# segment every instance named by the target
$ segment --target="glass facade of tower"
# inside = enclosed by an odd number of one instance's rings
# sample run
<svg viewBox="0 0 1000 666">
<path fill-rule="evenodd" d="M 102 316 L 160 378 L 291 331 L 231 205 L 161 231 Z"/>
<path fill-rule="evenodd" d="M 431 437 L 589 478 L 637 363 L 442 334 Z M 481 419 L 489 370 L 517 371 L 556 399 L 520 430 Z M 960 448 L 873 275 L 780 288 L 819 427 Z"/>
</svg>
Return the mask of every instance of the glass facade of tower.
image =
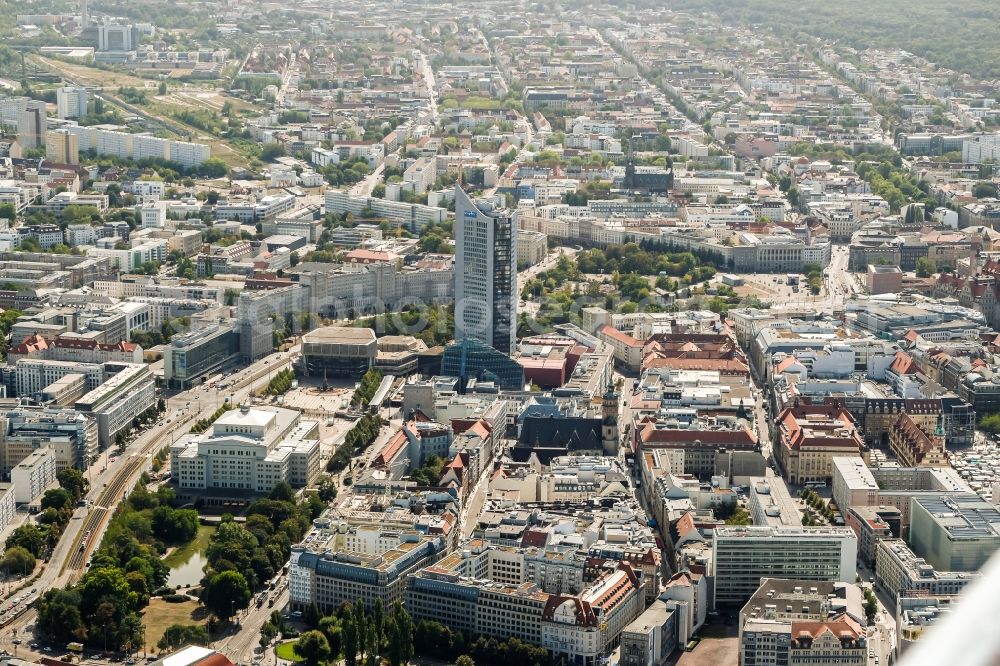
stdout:
<svg viewBox="0 0 1000 666">
<path fill-rule="evenodd" d="M 473 202 L 461 188 L 456 187 L 455 327 L 457 340 L 476 339 L 507 355 L 513 354 L 516 343 L 515 329 L 516 323 L 515 301 L 516 283 L 516 226 L 508 211 L 493 208 L 489 202 Z"/>
<path fill-rule="evenodd" d="M 520 390 L 524 388 L 523 367 L 514 360 L 475 338 L 467 339 L 449 344 L 445 349 L 442 357 L 441 374 L 450 377 L 458 377 L 463 388 L 470 379 L 495 382 L 501 389 Z"/>
</svg>

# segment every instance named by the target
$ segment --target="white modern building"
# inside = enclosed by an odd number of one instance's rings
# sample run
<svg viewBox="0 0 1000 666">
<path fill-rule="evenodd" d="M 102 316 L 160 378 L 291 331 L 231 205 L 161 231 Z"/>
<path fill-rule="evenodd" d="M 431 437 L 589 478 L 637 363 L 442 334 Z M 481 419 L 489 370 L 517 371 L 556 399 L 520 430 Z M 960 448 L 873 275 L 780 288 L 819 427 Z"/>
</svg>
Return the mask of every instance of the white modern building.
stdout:
<svg viewBox="0 0 1000 666">
<path fill-rule="evenodd" d="M 124 366 L 100 385 L 80 398 L 74 405 L 77 410 L 94 418 L 98 427 L 98 440 L 102 448 L 110 446 L 118 434 L 128 429 L 136 417 L 155 405 L 156 399 L 155 377 L 147 364 L 104 364 L 107 369 Z"/>
<path fill-rule="evenodd" d="M 139 206 L 140 219 L 142 228 L 164 228 L 167 216 L 165 203 L 160 201 L 150 201 Z"/>
<path fill-rule="evenodd" d="M 56 90 L 57 110 L 57 116 L 60 118 L 75 118 L 87 116 L 88 110 L 89 93 L 85 88 L 79 87 L 63 87 Z"/>
<path fill-rule="evenodd" d="M 303 421 L 299 412 L 283 409 L 253 409 L 246 406 L 226 413 L 216 420 L 209 434 L 185 437 L 171 447 L 172 482 L 177 484 L 179 491 L 251 492 L 266 493 L 283 480 L 294 487 L 303 487 L 313 482 L 320 473 L 320 452 L 317 421 Z"/>
<path fill-rule="evenodd" d="M 854 582 L 856 575 L 857 538 L 852 529 L 844 527 L 779 527 L 763 526 L 735 527 L 716 527 L 713 543 L 714 602 L 716 606 L 744 604 L 759 587 L 761 578 L 795 578 L 807 580 Z"/>
<path fill-rule="evenodd" d="M 30 503 L 40 496 L 56 482 L 56 458 L 54 452 L 47 446 L 34 451 L 11 470 L 11 480 L 15 488 L 15 498 L 17 503 Z"/>
<path fill-rule="evenodd" d="M 13 483 L 0 483 L 0 530 L 4 529 L 11 521 L 15 517 L 16 509 L 16 492 Z"/>
</svg>

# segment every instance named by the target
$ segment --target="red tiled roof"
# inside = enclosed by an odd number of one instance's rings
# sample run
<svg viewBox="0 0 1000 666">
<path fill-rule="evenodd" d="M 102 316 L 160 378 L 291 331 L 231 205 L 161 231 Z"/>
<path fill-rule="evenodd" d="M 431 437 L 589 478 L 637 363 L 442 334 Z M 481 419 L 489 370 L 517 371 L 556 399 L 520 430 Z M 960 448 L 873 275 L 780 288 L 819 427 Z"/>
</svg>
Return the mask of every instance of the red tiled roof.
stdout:
<svg viewBox="0 0 1000 666">
<path fill-rule="evenodd" d="M 603 335 L 607 337 L 618 341 L 626 345 L 636 347 L 641 347 L 642 343 L 633 337 L 614 328 L 608 325 L 604 325 L 597 331 L 598 335 Z"/>
</svg>

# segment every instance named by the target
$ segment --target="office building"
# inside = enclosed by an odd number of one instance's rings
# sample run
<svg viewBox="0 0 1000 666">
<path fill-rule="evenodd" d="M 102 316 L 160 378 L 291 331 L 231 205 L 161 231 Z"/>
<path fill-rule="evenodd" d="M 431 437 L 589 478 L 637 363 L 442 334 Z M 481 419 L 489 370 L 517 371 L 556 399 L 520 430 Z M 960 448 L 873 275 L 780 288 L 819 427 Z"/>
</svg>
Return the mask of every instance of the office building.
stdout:
<svg viewBox="0 0 1000 666">
<path fill-rule="evenodd" d="M 159 201 L 152 201 L 141 204 L 138 208 L 140 216 L 140 228 L 147 228 L 160 229 L 165 226 L 167 217 L 166 212 L 166 206 L 165 202 Z"/>
<path fill-rule="evenodd" d="M 621 635 L 620 666 L 662 666 L 677 646 L 677 613 L 666 605 L 664 601 L 657 599 L 646 610 L 623 630 Z"/>
<path fill-rule="evenodd" d="M 896 457 L 900 465 L 906 467 L 945 467 L 949 465 L 945 449 L 945 435 L 942 425 L 941 416 L 937 420 L 936 430 L 930 432 L 924 429 L 907 414 L 901 413 L 889 433 L 889 448 Z"/>
<path fill-rule="evenodd" d="M 879 486 L 870 470 L 861 457 L 844 456 L 833 458 L 833 473 L 832 496 L 841 512 L 846 513 L 852 506 L 873 506 L 878 504 L 879 498 Z"/>
<path fill-rule="evenodd" d="M 50 130 L 45 133 L 45 138 L 46 160 L 62 164 L 66 164 L 75 165 L 79 164 L 79 153 L 78 140 L 77 136 L 64 129 Z"/>
<path fill-rule="evenodd" d="M 777 527 L 784 526 L 797 526 L 802 524 L 802 517 L 797 506 L 788 491 L 787 485 L 780 478 L 752 477 L 748 481 L 748 508 L 753 524 L 757 525 Z"/>
<path fill-rule="evenodd" d="M 47 447 L 43 447 L 34 451 L 26 457 L 12 469 L 10 478 L 15 488 L 15 498 L 17 503 L 30 504 L 40 497 L 44 492 L 56 483 L 56 464 L 54 451 Z"/>
<path fill-rule="evenodd" d="M 853 584 L 823 581 L 767 578 L 761 581 L 761 585 L 740 612 L 739 624 L 740 666 L 788 666 L 792 664 L 863 664 L 866 652 L 862 591 Z"/>
<path fill-rule="evenodd" d="M 515 351 L 517 290 L 516 267 L 517 229 L 508 211 L 496 209 L 489 202 L 473 202 L 460 186 L 456 186 L 455 242 L 456 246 L 455 281 L 455 337 L 457 341 L 474 338 L 509 356 Z"/>
<path fill-rule="evenodd" d="M 237 315 L 240 334 L 241 355 L 245 361 L 255 361 L 271 353 L 276 347 L 275 331 L 285 331 L 286 336 L 297 332 L 301 316 L 306 310 L 305 290 L 300 284 L 293 285 L 257 291 L 244 291 L 240 293 L 237 304 Z"/>
<path fill-rule="evenodd" d="M 904 595 L 897 600 L 896 617 L 896 634 L 897 644 L 895 653 L 897 657 L 913 646 L 923 635 L 926 630 L 947 617 L 951 612 L 953 605 L 957 604 L 961 597 L 946 595 L 935 595 L 931 596 L 919 595 Z"/>
<path fill-rule="evenodd" d="M 787 481 L 792 484 L 801 484 L 817 481 L 831 481 L 833 474 L 833 459 L 844 456 L 855 457 L 862 455 L 864 442 L 851 414 L 840 403 L 798 404 L 784 408 L 777 418 L 774 451 L 775 457 Z"/>
<path fill-rule="evenodd" d="M 902 530 L 900 512 L 895 507 L 887 506 L 880 507 L 872 506 L 856 505 L 842 512 L 846 526 L 854 530 L 859 542 L 859 558 L 864 562 L 870 565 L 875 562 L 877 546 L 880 540 L 899 537 Z"/>
<path fill-rule="evenodd" d="M 98 433 L 96 420 L 74 409 L 63 409 L 22 405 L 9 411 L 3 416 L 4 429 L 0 451 L 0 467 L 3 477 L 7 478 L 14 467 L 35 450 L 44 447 L 51 448 L 55 454 L 57 471 L 67 467 L 86 469 L 97 456 L 98 448 Z M 81 378 L 78 374 L 69 376 Z"/>
<path fill-rule="evenodd" d="M 844 615 L 828 620 L 788 620 L 784 621 L 753 619 L 745 623 L 740 644 L 740 666 L 812 666 L 818 664 L 825 666 L 858 666 L 866 663 L 868 644 L 864 625 L 850 616 Z"/>
<path fill-rule="evenodd" d="M 30 100 L 18 114 L 17 118 L 18 128 L 17 139 L 22 148 L 29 149 L 43 146 L 47 129 L 46 103 L 42 101 Z"/>
<path fill-rule="evenodd" d="M 63 87 L 56 90 L 57 116 L 62 119 L 83 117 L 87 115 L 88 111 L 89 92 L 85 88 L 77 87 Z"/>
<path fill-rule="evenodd" d="M 315 329 L 302 335 L 302 349 L 303 365 L 307 374 L 315 376 L 344 377 L 359 377 L 374 365 L 378 351 L 375 333 L 372 329 L 362 328 L 329 326 Z"/>
<path fill-rule="evenodd" d="M 108 363 L 104 365 L 108 372 L 115 371 L 101 385 L 82 396 L 75 404 L 75 409 L 95 419 L 97 423 L 98 440 L 101 448 L 106 448 L 130 428 L 134 420 L 156 404 L 155 378 L 149 366 L 145 364 L 116 364 Z"/>
<path fill-rule="evenodd" d="M 84 375 L 87 391 L 96 389 L 105 379 L 104 367 L 100 364 L 36 359 L 19 359 L 14 366 L 10 385 L 15 396 L 32 396 L 67 375 L 74 374 Z"/>
<path fill-rule="evenodd" d="M 924 594 L 929 595 L 957 595 L 978 576 L 978 572 L 948 571 L 938 570 L 923 558 L 917 556 L 902 539 L 884 539 L 877 543 L 875 566 L 875 585 L 893 601 L 902 595 Z"/>
<path fill-rule="evenodd" d="M 389 608 L 398 601 L 402 601 L 408 577 L 438 559 L 445 550 L 445 540 L 439 535 L 425 535 L 415 532 L 399 532 L 395 539 L 397 545 L 380 553 L 358 553 L 339 549 L 331 535 L 312 535 L 304 542 L 292 547 L 289 574 L 289 605 L 294 610 L 302 610 L 316 603 L 324 612 L 334 612 L 341 604 L 361 601 L 370 609 L 380 599 L 384 608 Z"/>
<path fill-rule="evenodd" d="M 238 328 L 232 324 L 214 324 L 182 335 L 175 335 L 168 344 L 164 346 L 164 378 L 169 387 L 189 388 L 204 378 L 235 364 L 240 360 L 240 336 Z"/>
<path fill-rule="evenodd" d="M 715 604 L 725 606 L 745 603 L 759 587 L 761 578 L 789 577 L 807 580 L 853 582 L 856 574 L 857 538 L 851 529 L 836 527 L 811 528 L 803 527 L 727 527 L 716 527 L 713 544 L 714 598 Z"/>
<path fill-rule="evenodd" d="M 405 594 L 406 607 L 416 620 L 425 619 L 442 623 L 453 630 L 507 638 L 513 637 L 545 648 L 568 664 L 594 666 L 618 644 L 622 632 L 645 609 L 644 588 L 646 582 L 640 571 L 626 562 L 610 561 L 588 572 L 588 558 L 576 556 L 563 549 L 496 547 L 484 541 L 472 540 L 457 552 L 411 575 Z"/>
<path fill-rule="evenodd" d="M 302 420 L 300 412 L 284 409 L 253 409 L 244 407 L 226 412 L 216 420 L 209 434 L 185 437 L 170 447 L 172 480 L 181 496 L 206 492 L 214 496 L 226 496 L 250 493 L 269 493 L 278 483 L 287 482 L 294 487 L 301 488 L 313 483 L 320 473 L 320 452 L 317 421 Z"/>
<path fill-rule="evenodd" d="M 993 504 L 972 493 L 943 494 L 937 497 L 917 496 L 911 500 L 909 543 L 914 551 L 936 569 L 952 571 L 977 571 L 1000 547 L 1000 510 Z"/>
<path fill-rule="evenodd" d="M 98 51 L 110 51 L 114 52 L 133 51 L 138 40 L 138 34 L 134 27 L 130 25 L 109 24 L 98 26 Z"/>
</svg>

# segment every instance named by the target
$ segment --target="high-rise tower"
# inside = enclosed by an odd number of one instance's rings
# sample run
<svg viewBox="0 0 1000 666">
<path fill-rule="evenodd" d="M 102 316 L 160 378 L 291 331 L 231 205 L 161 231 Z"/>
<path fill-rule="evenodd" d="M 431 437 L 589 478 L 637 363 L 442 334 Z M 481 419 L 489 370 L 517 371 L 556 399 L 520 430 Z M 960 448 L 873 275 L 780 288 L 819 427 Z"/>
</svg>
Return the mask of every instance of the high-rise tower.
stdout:
<svg viewBox="0 0 1000 666">
<path fill-rule="evenodd" d="M 516 341 L 516 254 L 517 230 L 509 210 L 494 208 L 491 203 L 484 201 L 473 202 L 460 186 L 456 184 L 455 229 L 456 252 L 455 271 L 455 338 L 460 341 L 469 338 L 475 338 L 508 355 L 514 353 Z"/>
</svg>

